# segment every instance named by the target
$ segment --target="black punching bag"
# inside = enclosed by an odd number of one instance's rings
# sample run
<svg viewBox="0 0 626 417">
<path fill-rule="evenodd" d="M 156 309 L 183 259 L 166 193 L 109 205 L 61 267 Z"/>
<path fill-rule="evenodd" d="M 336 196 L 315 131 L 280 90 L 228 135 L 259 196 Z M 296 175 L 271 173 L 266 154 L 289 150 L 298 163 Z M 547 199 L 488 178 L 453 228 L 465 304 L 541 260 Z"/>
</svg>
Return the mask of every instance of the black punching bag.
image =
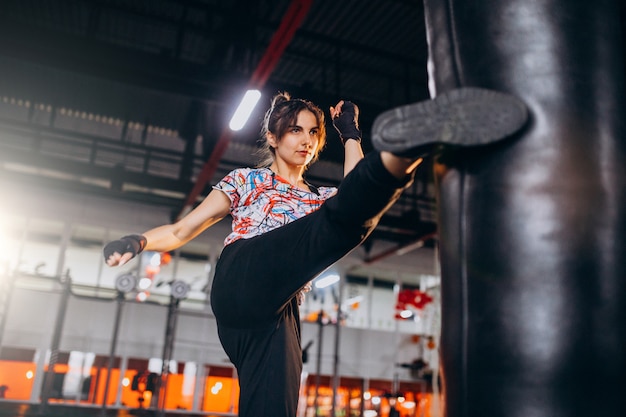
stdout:
<svg viewBox="0 0 626 417">
<path fill-rule="evenodd" d="M 445 156 L 436 164 L 439 211 L 440 254 L 442 275 L 442 325 L 441 348 L 446 417 L 626 417 L 626 313 L 626 114 L 619 0 L 424 0 L 430 53 L 429 72 L 432 95 L 460 86 L 484 87 L 514 94 L 528 105 L 531 118 L 524 130 L 506 142 Z"/>
</svg>

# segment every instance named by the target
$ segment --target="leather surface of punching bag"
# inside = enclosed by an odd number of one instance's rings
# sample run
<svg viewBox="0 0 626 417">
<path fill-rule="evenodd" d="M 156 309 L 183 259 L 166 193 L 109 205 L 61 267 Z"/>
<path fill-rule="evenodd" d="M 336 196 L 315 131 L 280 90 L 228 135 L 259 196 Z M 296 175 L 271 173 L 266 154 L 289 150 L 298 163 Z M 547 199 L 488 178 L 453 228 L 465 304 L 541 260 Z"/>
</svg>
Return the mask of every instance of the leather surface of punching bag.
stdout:
<svg viewBox="0 0 626 417">
<path fill-rule="evenodd" d="M 443 156 L 436 165 L 439 212 L 440 257 L 442 274 L 442 324 L 441 351 L 446 417 L 564 417 L 579 416 L 626 417 L 626 143 L 623 52 L 618 1 L 558 0 L 425 0 L 430 85 L 433 95 L 462 85 L 495 89 L 517 95 L 528 105 L 531 118 L 525 129 L 502 143 Z"/>
</svg>

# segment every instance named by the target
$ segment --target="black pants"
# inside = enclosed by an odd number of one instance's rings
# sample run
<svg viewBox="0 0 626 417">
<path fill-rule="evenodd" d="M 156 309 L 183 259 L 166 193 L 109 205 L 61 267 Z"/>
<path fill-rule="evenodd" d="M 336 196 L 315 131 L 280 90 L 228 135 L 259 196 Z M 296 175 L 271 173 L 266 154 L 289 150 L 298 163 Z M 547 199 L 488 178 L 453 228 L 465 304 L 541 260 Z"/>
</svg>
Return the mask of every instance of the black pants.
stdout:
<svg viewBox="0 0 626 417">
<path fill-rule="evenodd" d="M 219 337 L 226 352 L 238 370 L 240 389 L 239 416 L 244 417 L 295 417 L 302 366 L 299 314 L 295 295 L 308 282 L 360 244 L 374 228 L 382 215 L 396 200 L 411 178 L 400 181 L 389 174 L 383 166 L 378 153 L 372 153 L 362 160 L 343 181 L 336 195 L 330 198 L 315 212 L 289 224 L 257 237 L 237 241 L 225 247 L 217 264 L 211 295 L 212 307 L 217 320 Z"/>
</svg>

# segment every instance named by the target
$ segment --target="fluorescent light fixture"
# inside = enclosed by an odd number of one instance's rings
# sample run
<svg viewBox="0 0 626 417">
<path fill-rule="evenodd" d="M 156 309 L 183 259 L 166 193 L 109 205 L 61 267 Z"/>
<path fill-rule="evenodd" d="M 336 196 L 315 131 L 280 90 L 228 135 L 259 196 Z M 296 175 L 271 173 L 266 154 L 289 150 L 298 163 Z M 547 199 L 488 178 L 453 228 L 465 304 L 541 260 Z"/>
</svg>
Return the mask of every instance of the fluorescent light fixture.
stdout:
<svg viewBox="0 0 626 417">
<path fill-rule="evenodd" d="M 147 277 L 142 277 L 144 278 L 141 278 L 138 284 L 138 288 L 142 291 L 144 291 L 151 287 L 152 283 L 152 279 L 151 279 Z"/>
<path fill-rule="evenodd" d="M 363 301 L 363 297 L 362 295 L 358 295 L 358 296 L 353 297 L 346 300 L 342 303 L 342 307 L 344 308 L 360 302 Z"/>
<path fill-rule="evenodd" d="M 403 310 L 400 314 L 401 317 L 407 319 L 413 316 L 413 312 L 409 310 Z"/>
<path fill-rule="evenodd" d="M 403 401 L 402 403 L 402 407 L 408 409 L 412 409 L 416 407 L 416 403 L 413 401 Z"/>
<path fill-rule="evenodd" d="M 155 266 L 155 267 L 160 266 L 161 262 L 161 257 L 160 253 L 156 252 L 151 256 L 149 261 L 150 265 Z"/>
<path fill-rule="evenodd" d="M 247 121 L 261 96 L 261 92 L 258 90 L 248 90 L 245 94 L 242 100 L 230 121 L 229 126 L 231 130 L 236 131 L 241 130 Z"/>
<path fill-rule="evenodd" d="M 336 283 L 340 280 L 340 276 L 337 274 L 331 273 L 320 278 L 315 281 L 315 287 L 319 289 L 325 288 L 332 285 Z"/>
</svg>

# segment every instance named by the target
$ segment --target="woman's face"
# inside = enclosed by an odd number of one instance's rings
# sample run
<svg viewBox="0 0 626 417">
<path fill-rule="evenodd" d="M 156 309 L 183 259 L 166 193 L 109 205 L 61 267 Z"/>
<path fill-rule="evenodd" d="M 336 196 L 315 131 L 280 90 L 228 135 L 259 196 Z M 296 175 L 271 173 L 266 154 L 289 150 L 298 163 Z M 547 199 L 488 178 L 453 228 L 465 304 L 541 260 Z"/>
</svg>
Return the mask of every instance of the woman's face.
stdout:
<svg viewBox="0 0 626 417">
<path fill-rule="evenodd" d="M 319 144 L 319 129 L 318 122 L 314 114 L 307 110 L 302 110 L 298 115 L 295 125 L 289 126 L 285 134 L 278 141 L 273 134 L 268 134 L 268 142 L 275 150 L 275 159 L 284 161 L 287 165 L 302 167 L 306 166 L 315 157 Z"/>
</svg>

